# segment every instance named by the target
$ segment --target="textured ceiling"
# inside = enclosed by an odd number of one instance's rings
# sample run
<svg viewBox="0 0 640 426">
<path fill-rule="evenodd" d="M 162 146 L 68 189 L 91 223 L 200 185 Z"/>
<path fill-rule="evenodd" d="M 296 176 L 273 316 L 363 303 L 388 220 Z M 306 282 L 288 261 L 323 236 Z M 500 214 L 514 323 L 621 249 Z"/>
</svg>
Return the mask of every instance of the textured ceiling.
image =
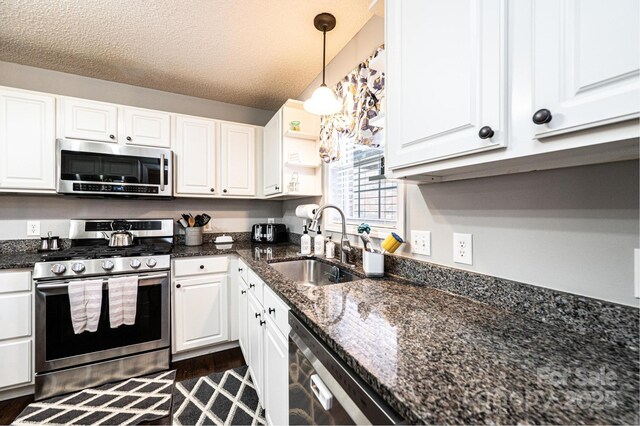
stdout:
<svg viewBox="0 0 640 426">
<path fill-rule="evenodd" d="M 64 0 L 0 0 L 0 60 L 242 105 L 274 110 L 280 107 L 288 97 L 297 97 L 321 70 L 322 34 L 313 27 L 313 17 L 320 12 L 331 12 L 337 17 L 337 27 L 327 35 L 329 61 L 357 33 L 370 17 L 367 0 Z"/>
</svg>

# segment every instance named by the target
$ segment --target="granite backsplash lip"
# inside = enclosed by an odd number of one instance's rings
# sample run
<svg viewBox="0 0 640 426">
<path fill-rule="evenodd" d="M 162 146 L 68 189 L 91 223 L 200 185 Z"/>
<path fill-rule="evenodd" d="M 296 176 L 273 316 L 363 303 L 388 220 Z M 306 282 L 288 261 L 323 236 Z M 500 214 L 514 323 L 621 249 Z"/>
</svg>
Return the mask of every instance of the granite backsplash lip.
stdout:
<svg viewBox="0 0 640 426">
<path fill-rule="evenodd" d="M 238 249 L 238 253 L 267 284 L 289 304 L 294 314 L 299 317 L 402 416 L 415 423 L 638 423 L 639 362 L 637 349 L 600 341 L 506 311 L 493 306 L 426 286 L 412 285 L 396 278 L 368 279 L 311 289 L 296 285 L 269 266 L 271 262 L 298 259 L 297 247 L 280 247 L 269 250 Z M 606 406 L 594 401 L 601 397 L 609 398 Z M 601 380 L 584 381 L 585 373 Z M 586 402 L 578 398 L 594 398 Z"/>
</svg>

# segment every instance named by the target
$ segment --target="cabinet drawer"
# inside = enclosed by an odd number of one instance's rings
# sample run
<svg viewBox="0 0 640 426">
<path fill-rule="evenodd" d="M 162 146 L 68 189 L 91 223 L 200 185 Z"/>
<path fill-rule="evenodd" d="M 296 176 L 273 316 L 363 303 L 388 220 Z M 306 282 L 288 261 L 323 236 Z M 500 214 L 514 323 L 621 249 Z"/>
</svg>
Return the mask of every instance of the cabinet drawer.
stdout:
<svg viewBox="0 0 640 426">
<path fill-rule="evenodd" d="M 30 293 L 24 293 L 13 295 L 0 295 L 0 340 L 30 336 L 31 334 L 31 320 L 32 316 L 31 312 L 32 300 Z"/>
<path fill-rule="evenodd" d="M 8 387 L 30 383 L 32 379 L 31 340 L 24 340 L 20 341 L 12 341 L 5 343 L 0 343 L 0 358 L 2 362 L 0 365 L 0 388 Z"/>
<path fill-rule="evenodd" d="M 286 337 L 289 335 L 290 327 L 288 323 L 288 315 L 289 309 L 288 305 L 277 296 L 268 286 L 264 286 L 264 307 L 267 318 L 273 320 L 277 329 Z"/>
<path fill-rule="evenodd" d="M 248 270 L 248 283 L 249 289 L 260 304 L 263 305 L 264 291 L 264 283 L 252 270 Z"/>
<path fill-rule="evenodd" d="M 31 273 L 28 271 L 15 271 L 11 272 L 0 272 L 0 294 L 21 291 L 29 291 L 31 288 Z"/>
<path fill-rule="evenodd" d="M 239 258 L 238 263 L 238 271 L 240 276 L 244 281 L 244 282 L 248 284 L 248 273 L 249 269 L 245 263 L 241 260 Z"/>
<path fill-rule="evenodd" d="M 174 273 L 176 277 L 182 276 L 207 274 L 216 273 L 223 273 L 228 271 L 228 258 L 224 256 L 222 257 L 202 257 L 174 260 Z"/>
</svg>

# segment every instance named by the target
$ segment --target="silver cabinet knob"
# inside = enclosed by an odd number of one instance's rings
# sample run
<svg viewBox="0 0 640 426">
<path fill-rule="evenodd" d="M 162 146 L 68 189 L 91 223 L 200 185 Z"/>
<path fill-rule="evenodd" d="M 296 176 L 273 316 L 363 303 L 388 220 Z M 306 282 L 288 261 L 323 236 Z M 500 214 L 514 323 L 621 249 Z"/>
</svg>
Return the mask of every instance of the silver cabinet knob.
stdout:
<svg viewBox="0 0 640 426">
<path fill-rule="evenodd" d="M 85 269 L 85 265 L 79 262 L 75 262 L 77 263 L 73 263 L 71 267 L 72 271 L 76 273 L 80 273 L 84 271 Z"/>
<path fill-rule="evenodd" d="M 139 268 L 141 266 L 141 262 L 137 259 L 132 259 L 130 263 L 130 266 L 135 269 Z"/>
<path fill-rule="evenodd" d="M 51 268 L 51 272 L 58 275 L 64 273 L 66 270 L 66 266 L 62 264 L 53 264 Z"/>
<path fill-rule="evenodd" d="M 151 258 L 146 261 L 146 265 L 151 268 L 155 267 L 157 265 L 157 261 L 155 259 Z"/>
<path fill-rule="evenodd" d="M 114 268 L 114 264 L 113 262 L 109 260 L 104 260 L 101 265 L 103 269 L 108 271 L 113 269 Z"/>
</svg>

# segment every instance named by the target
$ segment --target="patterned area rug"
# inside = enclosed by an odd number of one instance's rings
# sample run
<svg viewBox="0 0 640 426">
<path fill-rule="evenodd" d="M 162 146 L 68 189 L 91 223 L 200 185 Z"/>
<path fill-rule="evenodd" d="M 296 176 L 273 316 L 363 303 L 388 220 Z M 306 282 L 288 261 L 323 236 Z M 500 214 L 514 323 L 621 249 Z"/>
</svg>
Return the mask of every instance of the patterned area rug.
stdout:
<svg viewBox="0 0 640 426">
<path fill-rule="evenodd" d="M 89 389 L 32 403 L 17 417 L 13 424 L 18 425 L 44 424 L 49 425 L 75 424 L 88 425 L 130 425 L 161 418 L 169 415 L 171 407 L 173 390 L 176 371 L 172 370 L 104 385 L 97 388 Z"/>
<path fill-rule="evenodd" d="M 175 387 L 173 400 L 173 425 L 179 425 L 266 425 L 264 410 L 261 406 L 247 367 L 243 367 L 180 382 Z"/>
</svg>

